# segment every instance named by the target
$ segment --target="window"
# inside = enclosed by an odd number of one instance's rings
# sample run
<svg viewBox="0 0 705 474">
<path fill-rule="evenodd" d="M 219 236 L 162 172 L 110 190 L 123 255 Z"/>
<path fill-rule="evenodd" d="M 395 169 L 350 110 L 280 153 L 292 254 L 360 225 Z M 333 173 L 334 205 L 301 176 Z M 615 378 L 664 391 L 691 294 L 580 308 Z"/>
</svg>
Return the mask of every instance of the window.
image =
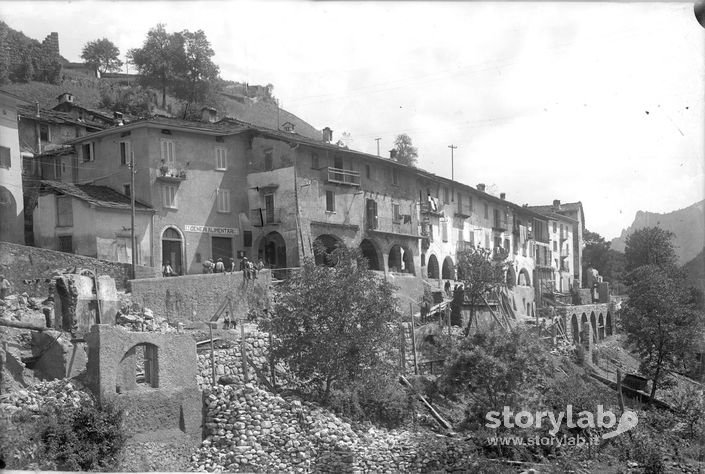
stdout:
<svg viewBox="0 0 705 474">
<path fill-rule="evenodd" d="M 329 212 L 335 212 L 335 195 L 334 191 L 326 191 L 326 211 Z"/>
<path fill-rule="evenodd" d="M 73 253 L 72 236 L 68 235 L 69 236 L 59 236 L 58 239 L 58 250 L 62 252 L 71 253 Z"/>
<path fill-rule="evenodd" d="M 244 247 L 251 247 L 252 245 L 252 231 L 248 230 L 244 230 L 246 231 L 243 231 L 243 243 Z"/>
<path fill-rule="evenodd" d="M 369 164 L 366 164 L 365 167 L 366 173 L 366 177 L 367 179 L 371 179 L 371 168 Z"/>
<path fill-rule="evenodd" d="M 557 252 L 557 242 L 555 241 L 553 241 L 553 251 L 556 252 Z"/>
<path fill-rule="evenodd" d="M 176 192 L 176 186 L 172 185 L 162 185 L 162 198 L 163 206 L 167 208 L 171 208 L 176 209 L 177 207 Z"/>
<path fill-rule="evenodd" d="M 553 233 L 556 233 L 557 231 L 557 222 L 555 221 L 553 221 Z"/>
<path fill-rule="evenodd" d="M 40 124 L 40 140 L 43 142 L 49 142 L 51 141 L 50 130 L 48 124 Z"/>
<path fill-rule="evenodd" d="M 395 168 L 393 168 L 392 171 L 392 181 L 393 185 L 398 185 L 398 170 Z"/>
<path fill-rule="evenodd" d="M 265 207 L 265 223 L 274 223 L 275 221 L 274 195 L 275 194 L 270 194 L 272 193 L 264 195 Z"/>
<path fill-rule="evenodd" d="M 130 163 L 131 153 L 131 142 L 127 141 L 122 141 L 119 143 L 120 149 L 120 165 L 127 165 Z"/>
<path fill-rule="evenodd" d="M 10 148 L 2 146 L 0 146 L 0 168 L 4 168 L 9 169 L 11 166 L 11 153 Z"/>
<path fill-rule="evenodd" d="M 485 219 L 489 219 L 489 208 L 487 203 L 485 203 L 484 206 L 484 217 Z"/>
<path fill-rule="evenodd" d="M 442 222 L 441 230 L 442 232 L 442 240 L 443 242 L 447 242 L 448 240 L 448 223 L 449 222 L 446 221 Z"/>
<path fill-rule="evenodd" d="M 217 211 L 223 213 L 230 213 L 230 191 L 223 189 L 217 189 Z"/>
<path fill-rule="evenodd" d="M 54 162 L 54 178 L 58 180 L 61 178 L 62 174 L 62 163 L 60 158 L 56 158 Z"/>
<path fill-rule="evenodd" d="M 271 150 L 267 150 L 265 151 L 264 162 L 264 167 L 266 171 L 269 171 L 273 169 L 273 151 Z"/>
<path fill-rule="evenodd" d="M 320 168 L 319 159 L 318 155 L 316 153 L 312 153 L 311 156 L 311 168 L 314 169 L 318 169 Z"/>
<path fill-rule="evenodd" d="M 397 203 L 392 203 L 392 213 L 394 222 L 398 222 L 401 221 L 400 209 L 400 205 Z"/>
<path fill-rule="evenodd" d="M 131 185 L 129 184 L 124 184 L 123 187 L 123 191 L 124 195 L 129 196 L 131 196 Z"/>
<path fill-rule="evenodd" d="M 229 260 L 229 259 L 233 257 L 232 244 L 232 238 L 226 237 L 211 237 L 211 254 L 214 259 L 222 258 L 225 265 Z"/>
<path fill-rule="evenodd" d="M 444 203 L 450 203 L 449 192 L 448 188 L 444 188 L 443 191 L 444 199 Z"/>
<path fill-rule="evenodd" d="M 216 170 L 227 170 L 227 152 L 225 148 L 221 147 L 215 147 L 215 158 L 216 162 L 215 167 Z"/>
<path fill-rule="evenodd" d="M 57 227 L 70 227 L 73 225 L 72 206 L 72 198 L 68 196 L 59 196 L 56 201 L 57 209 Z"/>
<path fill-rule="evenodd" d="M 89 143 L 83 144 L 81 148 L 82 150 L 83 162 L 87 162 L 94 161 L 95 157 L 94 156 L 94 144 L 95 143 L 91 142 Z"/>
<path fill-rule="evenodd" d="M 168 166 L 173 166 L 175 163 L 175 144 L 173 140 L 169 139 L 160 139 L 161 151 L 161 160 Z"/>
</svg>

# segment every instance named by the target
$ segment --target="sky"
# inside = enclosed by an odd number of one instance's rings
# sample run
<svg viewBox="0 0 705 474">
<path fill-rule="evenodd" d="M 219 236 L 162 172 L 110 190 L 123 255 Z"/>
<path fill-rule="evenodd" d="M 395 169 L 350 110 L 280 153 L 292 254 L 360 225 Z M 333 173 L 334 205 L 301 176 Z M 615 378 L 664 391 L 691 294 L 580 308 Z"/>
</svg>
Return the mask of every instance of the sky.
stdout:
<svg viewBox="0 0 705 474">
<path fill-rule="evenodd" d="M 351 135 L 350 147 L 376 155 L 378 137 L 382 156 L 387 156 L 397 134 L 408 133 L 419 151 L 418 167 L 472 185 L 484 182 L 493 193 L 505 192 L 509 201 L 529 205 L 582 201 L 588 229 L 611 239 L 630 225 L 637 211 L 670 212 L 705 199 L 705 30 L 695 20 L 692 3 L 424 2 L 148 2 L 18 2 L 0 3 L 0 18 L 12 27 L 40 41 L 52 31 L 58 31 L 62 56 L 78 62 L 85 42 L 107 36 L 123 53 L 143 43 L 148 29 L 165 22 L 167 31 L 203 29 L 211 43 L 223 78 L 253 84 L 272 84 L 282 107 L 320 129 L 331 127 L 336 140 L 344 131 Z M 452 165 L 450 144 L 456 146 Z"/>
</svg>

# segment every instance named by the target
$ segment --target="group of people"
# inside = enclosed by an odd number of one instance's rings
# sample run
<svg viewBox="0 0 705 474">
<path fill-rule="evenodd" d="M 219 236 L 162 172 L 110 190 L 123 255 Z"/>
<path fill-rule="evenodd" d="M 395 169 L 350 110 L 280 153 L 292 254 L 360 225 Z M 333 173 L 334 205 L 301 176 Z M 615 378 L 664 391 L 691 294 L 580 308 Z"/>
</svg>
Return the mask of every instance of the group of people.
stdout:
<svg viewBox="0 0 705 474">
<path fill-rule="evenodd" d="M 230 258 L 226 266 L 222 258 L 216 259 L 206 259 L 203 263 L 203 273 L 233 273 L 238 270 L 234 259 Z M 245 279 L 257 279 L 257 272 L 265 267 L 261 257 L 256 264 L 248 259 L 247 257 L 243 256 L 240 261 L 239 270 L 244 272 Z"/>
</svg>

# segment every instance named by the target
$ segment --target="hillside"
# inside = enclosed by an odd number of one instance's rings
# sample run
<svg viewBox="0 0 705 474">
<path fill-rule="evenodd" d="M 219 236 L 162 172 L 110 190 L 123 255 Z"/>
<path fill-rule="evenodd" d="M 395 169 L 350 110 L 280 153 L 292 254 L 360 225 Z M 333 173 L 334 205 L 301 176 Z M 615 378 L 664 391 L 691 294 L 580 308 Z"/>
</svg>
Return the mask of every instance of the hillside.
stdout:
<svg viewBox="0 0 705 474">
<path fill-rule="evenodd" d="M 682 209 L 662 214 L 645 211 L 638 211 L 633 222 L 628 228 L 623 230 L 620 236 L 612 240 L 611 248 L 624 253 L 626 237 L 634 231 L 647 227 L 658 227 L 675 233 L 674 243 L 677 256 L 681 265 L 694 259 L 705 247 L 705 200 Z"/>
<path fill-rule="evenodd" d="M 685 264 L 683 268 L 686 274 L 686 278 L 689 284 L 705 292 L 705 249 L 703 249 L 696 257 Z"/>
</svg>

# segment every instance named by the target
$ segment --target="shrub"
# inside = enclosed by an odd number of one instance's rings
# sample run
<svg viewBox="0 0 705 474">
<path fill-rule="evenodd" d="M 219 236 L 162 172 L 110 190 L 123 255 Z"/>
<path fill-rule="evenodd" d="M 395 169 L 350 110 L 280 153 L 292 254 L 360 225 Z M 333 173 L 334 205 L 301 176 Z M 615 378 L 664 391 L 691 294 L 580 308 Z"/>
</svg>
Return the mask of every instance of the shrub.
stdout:
<svg viewBox="0 0 705 474">
<path fill-rule="evenodd" d="M 40 456 L 40 467 L 60 470 L 105 471 L 115 470 L 119 461 L 119 457 L 125 442 L 125 436 L 122 430 L 122 420 L 123 412 L 112 405 L 107 404 L 100 408 L 89 406 L 51 411 L 46 418 L 46 423 L 41 433 L 42 449 Z"/>
</svg>

